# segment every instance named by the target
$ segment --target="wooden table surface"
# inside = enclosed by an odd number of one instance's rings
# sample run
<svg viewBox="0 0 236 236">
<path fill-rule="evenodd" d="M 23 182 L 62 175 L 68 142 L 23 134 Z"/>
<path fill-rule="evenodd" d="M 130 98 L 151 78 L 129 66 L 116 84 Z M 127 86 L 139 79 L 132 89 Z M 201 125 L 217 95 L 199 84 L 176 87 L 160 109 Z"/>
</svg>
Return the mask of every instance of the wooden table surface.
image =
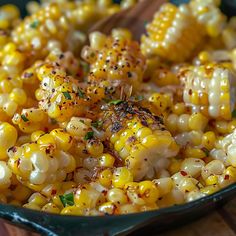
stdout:
<svg viewBox="0 0 236 236">
<path fill-rule="evenodd" d="M 236 236 L 236 198 L 228 203 L 222 208 L 218 209 L 202 218 L 194 222 L 173 230 L 159 234 L 159 236 Z M 29 232 L 6 223 L 0 220 L 0 236 L 41 236 L 38 234 Z M 150 234 L 147 236 L 155 236 Z"/>
</svg>

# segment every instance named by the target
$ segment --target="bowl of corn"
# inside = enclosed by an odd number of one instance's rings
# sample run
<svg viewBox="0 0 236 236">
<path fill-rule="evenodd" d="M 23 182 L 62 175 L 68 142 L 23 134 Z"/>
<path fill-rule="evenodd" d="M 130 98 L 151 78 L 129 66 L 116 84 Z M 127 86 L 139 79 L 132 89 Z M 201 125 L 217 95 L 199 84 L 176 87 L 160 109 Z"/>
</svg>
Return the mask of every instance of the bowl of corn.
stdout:
<svg viewBox="0 0 236 236">
<path fill-rule="evenodd" d="M 128 28 L 114 28 L 109 36 L 97 31 L 88 33 L 89 28 L 98 21 L 136 4 L 136 1 L 124 0 L 119 4 L 108 0 L 61 1 L 43 0 L 39 2 L 31 1 L 20 6 L 26 6 L 27 15 L 21 18 L 19 8 L 12 4 L 0 5 L 0 217 L 17 225 L 32 229 L 46 235 L 109 235 L 126 234 L 136 230 L 145 233 L 145 227 L 155 225 L 159 230 L 181 221 L 198 217 L 228 199 L 232 198 L 236 191 L 236 20 L 225 4 L 217 0 L 194 0 L 176 5 L 172 3 L 164 3 L 145 27 L 146 32 L 136 42 Z"/>
</svg>

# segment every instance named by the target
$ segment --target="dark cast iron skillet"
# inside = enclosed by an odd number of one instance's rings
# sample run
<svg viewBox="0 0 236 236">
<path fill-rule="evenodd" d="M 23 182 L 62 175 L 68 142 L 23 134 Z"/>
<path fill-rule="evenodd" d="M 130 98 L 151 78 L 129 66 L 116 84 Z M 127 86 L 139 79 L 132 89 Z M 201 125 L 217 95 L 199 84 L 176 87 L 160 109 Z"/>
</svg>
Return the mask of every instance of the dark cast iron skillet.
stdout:
<svg viewBox="0 0 236 236">
<path fill-rule="evenodd" d="M 47 213 L 32 210 L 5 204 L 0 204 L 0 218 L 7 220 L 11 223 L 40 233 L 43 235 L 54 236 L 58 235 L 65 236 L 78 236 L 113 235 L 145 235 L 145 233 L 151 229 L 152 235 L 180 224 L 186 223 L 206 214 L 213 209 L 220 206 L 229 200 L 236 196 L 236 183 L 229 186 L 216 193 L 182 205 L 178 205 L 153 211 L 125 215 L 111 216 L 96 216 L 92 217 L 78 216 L 66 216 Z M 236 0 L 222 0 L 222 10 L 229 16 L 236 15 Z M 24 6 L 27 0 L 0 0 L 0 5 L 7 3 L 13 3 L 19 6 L 24 16 L 25 12 Z M 186 0 L 173 0 L 173 2 L 177 4 L 187 2 Z"/>
</svg>

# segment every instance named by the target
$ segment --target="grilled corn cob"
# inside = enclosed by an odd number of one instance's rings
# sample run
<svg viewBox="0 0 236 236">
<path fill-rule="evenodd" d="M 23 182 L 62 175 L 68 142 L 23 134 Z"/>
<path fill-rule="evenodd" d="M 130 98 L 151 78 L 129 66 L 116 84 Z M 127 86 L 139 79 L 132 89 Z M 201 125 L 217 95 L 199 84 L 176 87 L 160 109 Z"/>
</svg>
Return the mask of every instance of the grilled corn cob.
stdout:
<svg viewBox="0 0 236 236">
<path fill-rule="evenodd" d="M 147 36 L 142 36 L 141 41 L 141 49 L 144 55 L 148 56 L 152 56 L 154 55 L 162 57 L 167 60 L 177 62 L 182 62 L 190 57 L 193 51 L 201 41 L 203 37 L 204 33 L 201 26 L 192 15 L 190 8 L 186 5 L 182 5 L 178 7 L 169 3 L 168 3 L 161 6 L 160 10 L 154 15 L 153 21 L 146 26 Z"/>
<path fill-rule="evenodd" d="M 235 103 L 235 91 L 234 87 L 236 82 L 235 77 L 231 70 L 224 66 L 219 64 L 209 64 L 207 65 L 191 67 L 185 71 L 179 73 L 183 75 L 181 81 L 184 87 L 183 95 L 183 99 L 186 105 L 192 107 L 192 111 L 195 112 L 201 111 L 205 116 L 221 119 L 225 119 L 227 120 L 231 118 L 231 113 L 234 107 Z"/>
<path fill-rule="evenodd" d="M 212 150 L 210 153 L 214 158 L 222 161 L 227 166 L 232 165 L 230 166 L 236 167 L 235 155 L 235 151 L 236 135 L 236 130 L 235 130 L 230 134 L 229 134 L 222 139 L 217 142 L 216 148 L 212 149 Z"/>
<path fill-rule="evenodd" d="M 86 103 L 86 99 L 85 94 L 82 88 L 80 88 L 78 81 L 72 77 L 68 76 L 63 68 L 56 66 L 52 64 L 45 64 L 38 69 L 37 74 L 38 78 L 40 81 L 40 88 L 36 92 L 36 97 L 39 102 L 39 108 L 43 109 L 48 115 L 50 117 L 59 121 L 64 121 L 70 118 L 74 115 L 78 115 L 83 114 L 86 109 L 85 105 Z"/>
<path fill-rule="evenodd" d="M 74 157 L 66 151 L 72 146 L 72 138 L 66 132 L 61 136 L 59 131 L 54 130 L 49 134 L 44 134 L 39 137 L 36 142 L 26 143 L 19 147 L 15 146 L 9 148 L 8 153 L 9 159 L 8 164 L 12 171 L 18 178 L 22 182 L 31 188 L 31 187 L 35 185 L 42 186 L 46 183 L 62 182 L 66 177 L 66 175 L 74 170 L 76 166 Z"/>
<path fill-rule="evenodd" d="M 101 81 L 108 80 L 112 81 L 115 86 L 120 83 L 124 84 L 128 84 L 132 85 L 136 90 L 141 82 L 145 67 L 145 60 L 143 55 L 141 54 L 138 43 L 131 40 L 125 31 L 119 30 L 121 31 L 114 31 L 113 35 L 108 37 L 98 32 L 95 32 L 90 35 L 90 47 L 88 46 L 84 47 L 82 54 L 82 58 L 90 64 L 90 75 L 89 79 L 92 81 Z"/>
<path fill-rule="evenodd" d="M 207 34 L 212 37 L 215 37 L 222 33 L 223 29 L 226 24 L 226 16 L 220 11 L 219 6 L 221 1 L 219 0 L 191 0 L 189 5 L 190 5 L 192 11 L 194 16 L 196 17 L 199 23 L 203 25 L 206 29 Z"/>
<path fill-rule="evenodd" d="M 123 159 L 125 164 L 133 173 L 135 180 L 140 180 L 145 176 L 152 177 L 156 175 L 155 168 L 158 172 L 159 165 L 168 165 L 167 157 L 175 156 L 178 152 L 178 147 L 171 135 L 165 128 L 161 117 L 155 117 L 147 110 L 135 104 L 127 102 L 123 102 L 117 105 L 112 105 L 104 112 L 102 120 L 103 120 L 103 128 L 106 132 L 106 136 L 110 141 L 111 146 L 119 155 Z"/>
</svg>

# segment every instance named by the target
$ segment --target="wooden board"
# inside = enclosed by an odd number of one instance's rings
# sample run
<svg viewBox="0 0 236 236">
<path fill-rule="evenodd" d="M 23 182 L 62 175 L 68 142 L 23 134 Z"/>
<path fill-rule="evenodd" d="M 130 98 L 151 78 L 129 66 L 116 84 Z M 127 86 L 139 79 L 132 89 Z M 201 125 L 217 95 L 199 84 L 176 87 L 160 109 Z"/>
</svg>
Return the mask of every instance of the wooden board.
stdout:
<svg viewBox="0 0 236 236">
<path fill-rule="evenodd" d="M 179 228 L 175 229 L 159 234 L 159 236 L 236 236 L 236 198 L 227 204 L 222 208 L 216 210 L 210 214 L 190 224 L 186 224 L 186 225 Z M 0 236 L 39 236 L 39 234 L 29 232 L 19 228 L 6 223 L 0 220 Z M 148 234 L 148 236 L 156 236 L 152 235 Z"/>
</svg>

